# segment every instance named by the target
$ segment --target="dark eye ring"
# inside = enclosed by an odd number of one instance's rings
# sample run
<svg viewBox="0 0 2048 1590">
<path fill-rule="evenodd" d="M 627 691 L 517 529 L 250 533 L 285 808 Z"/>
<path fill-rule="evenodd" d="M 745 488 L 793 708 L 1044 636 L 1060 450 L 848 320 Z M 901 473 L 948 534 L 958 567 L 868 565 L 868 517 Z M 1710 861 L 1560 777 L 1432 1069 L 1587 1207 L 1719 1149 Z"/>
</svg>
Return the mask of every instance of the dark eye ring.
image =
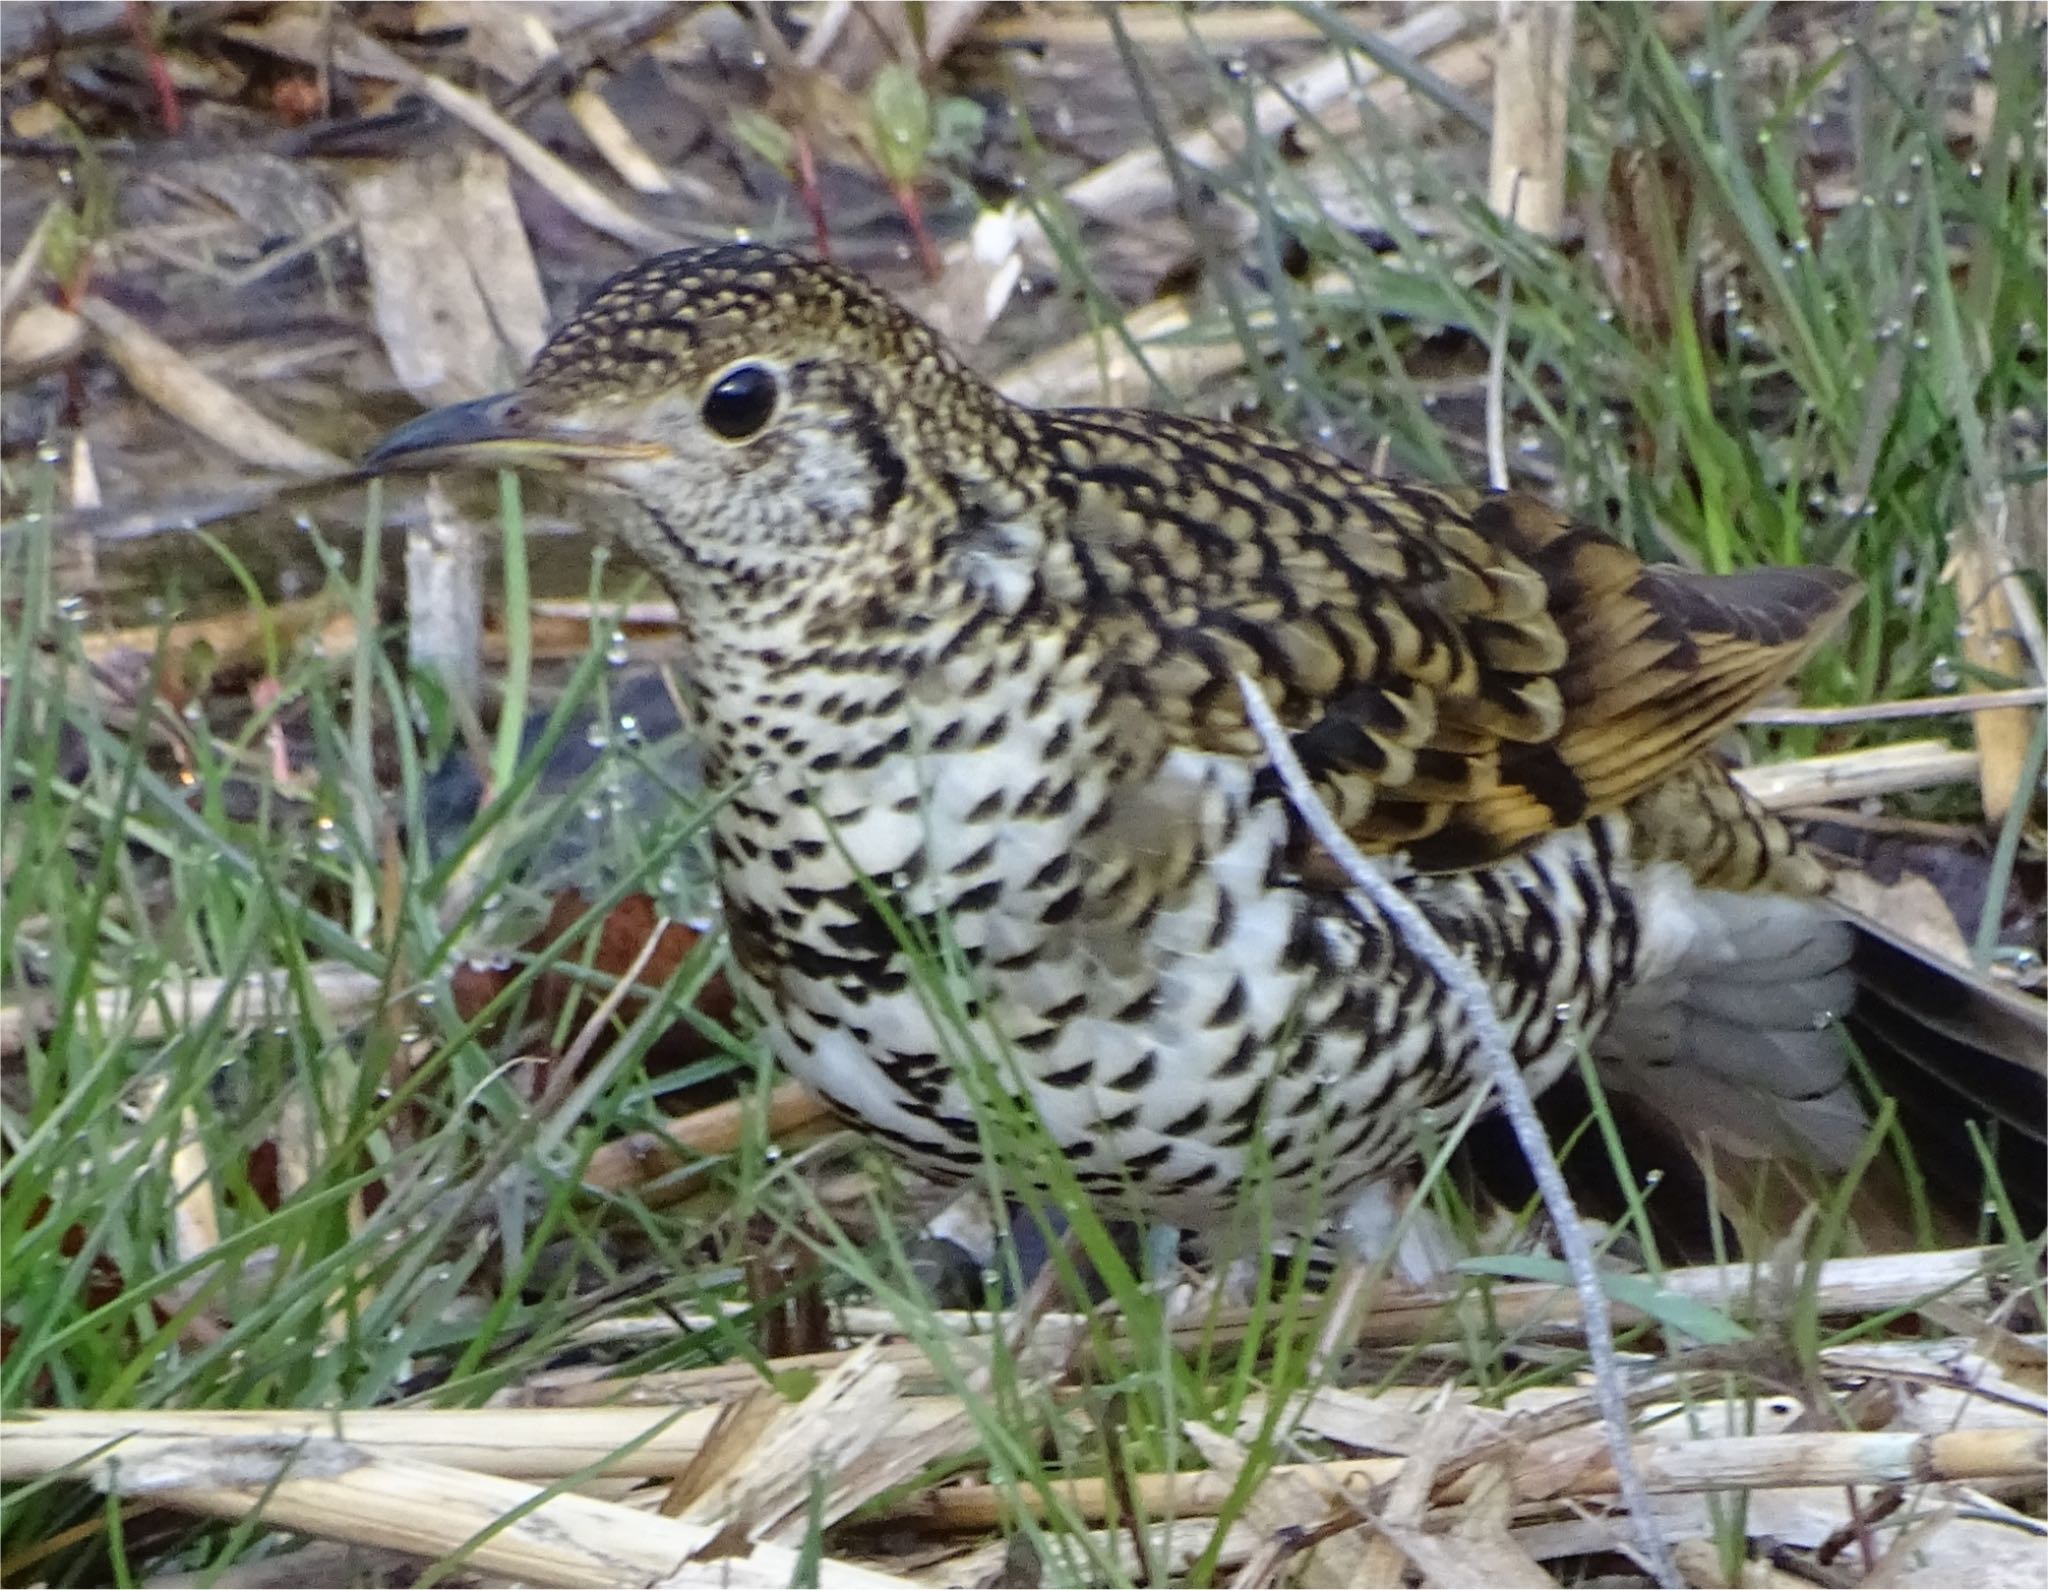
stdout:
<svg viewBox="0 0 2048 1590">
<path fill-rule="evenodd" d="M 778 392 L 776 377 L 771 370 L 759 364 L 742 364 L 728 371 L 712 385 L 702 401 L 702 416 L 707 427 L 722 438 L 734 441 L 744 440 L 762 429 L 773 414 Z"/>
</svg>

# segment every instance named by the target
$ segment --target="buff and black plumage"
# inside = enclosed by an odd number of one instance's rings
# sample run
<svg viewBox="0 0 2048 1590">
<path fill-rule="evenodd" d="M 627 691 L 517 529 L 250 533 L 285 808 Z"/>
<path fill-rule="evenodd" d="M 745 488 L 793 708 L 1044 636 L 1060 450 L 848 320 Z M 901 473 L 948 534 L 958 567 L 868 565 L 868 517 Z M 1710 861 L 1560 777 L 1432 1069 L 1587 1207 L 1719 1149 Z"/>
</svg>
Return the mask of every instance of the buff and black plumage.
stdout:
<svg viewBox="0 0 2048 1590">
<path fill-rule="evenodd" d="M 1228 1207 L 1261 1159 L 1282 1209 L 1337 1208 L 1410 1160 L 1419 1115 L 1459 1111 L 1482 1079 L 1463 1014 L 1386 922 L 1358 916 L 1271 777 L 1237 691 L 1240 672 L 1264 689 L 1329 807 L 1363 848 L 1386 856 L 1441 932 L 1487 979 L 1533 1086 L 1544 1087 L 1589 1040 L 1626 1085 L 1711 1095 L 1764 1146 L 1791 1135 L 1837 1158 L 1860 1126 L 1828 1020 L 1847 1001 L 1847 933 L 1810 904 L 1823 873 L 1710 759 L 1713 740 L 1799 667 L 1858 594 L 1832 570 L 1786 568 L 1718 578 L 1652 565 L 1528 497 L 1383 480 L 1333 455 L 1230 424 L 1120 409 L 1033 411 L 1005 400 L 887 297 L 851 274 L 771 249 L 734 244 L 659 257 L 608 283 L 550 342 L 515 393 L 422 417 L 382 444 L 376 467 L 500 461 L 563 471 L 676 598 L 708 774 L 732 790 L 711 825 L 739 979 L 786 1068 L 928 1172 L 963 1173 L 981 1151 L 953 1035 L 920 992 L 902 937 L 942 931 L 962 956 L 978 1023 L 1021 1067 L 1026 1093 L 1086 1186 L 1135 1188 L 1159 1215 L 1199 1227 Z"/>
</svg>

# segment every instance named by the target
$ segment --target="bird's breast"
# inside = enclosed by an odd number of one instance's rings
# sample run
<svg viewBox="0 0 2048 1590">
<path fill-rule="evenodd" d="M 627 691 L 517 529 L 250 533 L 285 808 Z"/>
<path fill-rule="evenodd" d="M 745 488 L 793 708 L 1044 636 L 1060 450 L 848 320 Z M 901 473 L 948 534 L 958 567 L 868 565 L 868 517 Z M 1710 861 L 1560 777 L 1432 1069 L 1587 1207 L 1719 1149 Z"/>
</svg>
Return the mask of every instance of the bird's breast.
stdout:
<svg viewBox="0 0 2048 1590">
<path fill-rule="evenodd" d="M 784 968 L 808 961 L 815 970 L 843 960 L 837 974 L 850 978 L 896 958 L 905 929 L 947 927 L 971 953 L 982 950 L 1000 914 L 1028 914 L 1065 891 L 1060 858 L 1073 855 L 1091 826 L 1100 824 L 1133 758 L 1112 748 L 1118 714 L 1059 636 L 1040 634 L 904 663 L 895 657 L 859 657 L 781 675 L 723 714 L 727 749 L 723 773 L 739 787 L 712 822 L 722 887 L 741 934 L 750 918 L 761 940 L 753 949 L 764 980 L 781 974 L 768 955 L 779 948 Z"/>
</svg>

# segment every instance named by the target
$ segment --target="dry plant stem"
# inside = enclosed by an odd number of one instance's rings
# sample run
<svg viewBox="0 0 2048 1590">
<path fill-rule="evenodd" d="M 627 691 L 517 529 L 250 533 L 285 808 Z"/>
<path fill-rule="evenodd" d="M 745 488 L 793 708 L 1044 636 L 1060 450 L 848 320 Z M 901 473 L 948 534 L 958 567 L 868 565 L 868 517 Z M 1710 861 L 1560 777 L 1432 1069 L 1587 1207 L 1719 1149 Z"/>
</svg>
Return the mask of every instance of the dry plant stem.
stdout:
<svg viewBox="0 0 2048 1590">
<path fill-rule="evenodd" d="M 1967 1249 L 1831 1259 L 1814 1279 L 1812 1307 L 1825 1318 L 1854 1318 L 1892 1311 L 1953 1309 L 1974 1317 L 1991 1309 L 2005 1284 L 1999 1279 L 2006 1258 L 1999 1249 Z M 1528 1341 L 1571 1340 L 1578 1322 L 1575 1294 L 1558 1284 L 1529 1282 L 1496 1284 L 1483 1305 L 1445 1295 L 1380 1297 L 1355 1331 L 1354 1346 L 1399 1348 L 1458 1338 L 1466 1328 L 1490 1327 Z M 1666 1271 L 1658 1280 L 1659 1291 L 1714 1307 L 1733 1319 L 1769 1322 L 1786 1307 L 1769 1273 L 1741 1263 Z M 732 1376 L 723 1368 L 645 1375 L 632 1383 L 635 1397 L 696 1402 L 731 1394 Z M 1241 1342 L 1254 1310 L 1237 1307 L 1169 1330 L 1177 1348 Z M 842 1331 L 852 1337 L 894 1333 L 901 1320 L 888 1309 L 847 1306 L 837 1316 Z M 1050 1313 L 1039 1320 L 1035 1345 L 1061 1351 L 1089 1330 L 1088 1316 Z M 965 1341 L 989 1326 L 983 1315 L 939 1310 L 933 1322 Z M 1656 1323 L 1636 1309 L 1610 1303 L 1616 1321 L 1631 1328 Z M 830 1353 L 778 1362 L 778 1369 L 815 1369 L 831 1360 Z M 580 1401 L 581 1393 L 568 1393 L 553 1406 Z M 1832 1353 L 1824 1361 L 1832 1367 L 1842 1356 Z M 621 1395 L 615 1382 L 606 1395 Z"/>
<path fill-rule="evenodd" d="M 627 1408 L 389 1409 L 270 1412 L 60 1411 L 0 1421 L 10 1481 L 32 1478 L 91 1462 L 105 1449 L 115 1458 L 155 1455 L 217 1444 L 223 1449 L 260 1442 L 274 1450 L 317 1438 L 335 1438 L 360 1451 L 410 1462 L 544 1484 L 595 1466 L 614 1479 L 673 1478 L 704 1448 L 727 1403 L 679 1409 L 672 1405 Z M 901 1416 L 890 1437 L 914 1441 L 949 1424 L 960 1410 L 957 1399 L 919 1396 L 900 1399 Z M 762 1384 L 759 1372 L 749 1370 L 747 1381 L 757 1390 Z"/>
<path fill-rule="evenodd" d="M 61 201 L 53 201 L 43 212 L 17 254 L 0 277 L 0 329 L 4 329 L 40 265 L 42 251 L 61 207 Z"/>
<path fill-rule="evenodd" d="M 282 1013 L 298 1008 L 299 991 L 290 973 L 280 971 L 246 979 L 196 978 L 181 982 L 168 982 L 133 1001 L 127 989 L 104 990 L 93 995 L 93 1012 L 84 1018 L 89 1030 L 125 1029 L 134 1042 L 154 1041 L 206 1018 L 218 1002 L 229 1001 L 224 1023 L 232 1029 L 244 1029 L 282 1019 Z M 310 992 L 321 1010 L 341 1023 L 373 1012 L 386 986 L 381 976 L 336 963 L 316 963 L 309 971 Z M 49 1027 L 52 1012 L 33 1003 L 0 1008 L 0 1056 L 21 1052 L 32 1033 Z"/>
<path fill-rule="evenodd" d="M 107 1456 L 87 1466 L 92 1478 L 110 1491 L 203 1516 L 237 1520 L 259 1515 L 271 1527 L 390 1548 L 433 1560 L 458 1555 L 470 1571 L 537 1585 L 602 1587 L 641 1583 L 761 1586 L 793 1584 L 800 1554 L 771 1544 L 690 1568 L 694 1558 L 723 1538 L 719 1527 L 685 1524 L 570 1492 L 544 1498 L 534 1486 L 483 1474 L 381 1456 L 324 1436 L 280 1444 L 266 1439 L 164 1445 L 154 1452 Z M 905 1581 L 827 1558 L 816 1567 L 818 1585 L 870 1590 L 901 1586 Z"/>
<path fill-rule="evenodd" d="M 1787 1486 L 1918 1484 L 2038 1477 L 2048 1460 L 2048 1433 L 2038 1428 L 1955 1431 L 1931 1436 L 1911 1432 L 1794 1434 L 1705 1438 L 1688 1442 L 1645 1443 L 1633 1450 L 1647 1488 L 1654 1494 L 1680 1494 Z M 973 1530 L 997 1527 L 1021 1505 L 1044 1515 L 1050 1500 L 1032 1491 L 1016 1493 L 994 1485 L 968 1482 L 902 1502 L 890 1515 L 945 1529 Z M 1151 1517 L 1213 1516 L 1232 1501 L 1232 1487 L 1210 1472 L 1147 1474 L 1133 1486 L 1140 1503 Z M 1579 1467 L 1547 1462 L 1508 1472 L 1514 1498 L 1523 1504 L 1615 1495 L 1616 1475 L 1590 1452 Z M 1400 1474 L 1408 1459 L 1380 1457 L 1282 1466 L 1273 1473 L 1297 1473 L 1365 1500 Z M 1107 1484 L 1098 1478 L 1054 1482 L 1061 1504 L 1088 1523 L 1108 1517 L 1112 1503 Z M 1480 1485 L 1483 1468 L 1467 1470 L 1447 1479 L 1432 1499 L 1439 1506 L 1461 1503 Z"/>
<path fill-rule="evenodd" d="M 1497 214 L 1539 236 L 1553 240 L 1560 235 L 1564 218 L 1566 130 L 1575 16 L 1572 0 L 1507 0 L 1501 7 L 1499 60 L 1494 76 L 1493 119 L 1490 158 L 1490 203 Z"/>
<path fill-rule="evenodd" d="M 739 1099 L 674 1119 L 659 1132 L 640 1132 L 602 1146 L 588 1161 L 583 1184 L 600 1190 L 615 1191 L 633 1188 L 680 1168 L 691 1157 L 707 1158 L 733 1152 L 743 1141 L 746 1123 L 756 1106 L 750 1099 Z M 765 1132 L 779 1142 L 831 1119 L 820 1098 L 799 1084 L 786 1081 L 770 1094 L 763 1110 Z"/>
<path fill-rule="evenodd" d="M 645 991 L 641 976 L 661 945 L 668 930 L 673 924 L 670 918 L 661 916 L 630 964 L 614 981 L 575 1037 L 559 1062 L 556 1076 L 572 1079 L 581 1072 L 590 1052 L 626 998 Z M 550 1093 L 566 1094 L 571 1083 L 558 1088 L 551 1085 Z M 554 1098 L 550 1103 L 559 1104 L 560 1098 Z"/>
<path fill-rule="evenodd" d="M 425 492 L 425 514 L 406 536 L 405 564 L 408 605 L 408 659 L 416 670 L 437 675 L 452 697 L 476 712 L 480 696 L 483 618 L 482 570 L 484 541 L 479 527 L 459 511 L 439 475 L 428 475 Z"/>
<path fill-rule="evenodd" d="M 2026 659 L 2020 642 L 2017 606 L 2026 599 L 2017 582 L 2005 578 L 1994 553 L 2002 536 L 1970 529 L 1958 534 L 1950 565 L 1960 622 L 1961 649 L 1972 665 L 2009 677 L 2024 677 Z M 1978 775 L 1985 818 L 1992 826 L 2002 822 L 2018 795 L 2033 731 L 2032 715 L 2021 710 L 1993 709 L 1975 711 L 1971 725 L 1980 760 Z M 2002 523 L 2010 514 L 2002 500 L 1994 514 Z"/>
<path fill-rule="evenodd" d="M 79 308 L 128 382 L 149 401 L 237 457 L 256 466 L 304 475 L 342 473 L 349 467 L 343 460 L 307 443 L 254 408 L 198 368 L 136 320 L 104 300 L 88 297 Z"/>
<path fill-rule="evenodd" d="M 1942 741 L 1927 739 L 1736 770 L 1734 780 L 1768 809 L 1860 799 L 1969 781 L 1975 778 L 1978 762 L 1975 752 L 1957 750 Z"/>
<path fill-rule="evenodd" d="M 676 191 L 676 185 L 633 135 L 630 129 L 597 88 L 587 84 L 572 91 L 566 102 L 568 110 L 591 143 L 623 181 L 640 193 L 667 195 Z"/>
<path fill-rule="evenodd" d="M 1313 112 L 1356 95 L 1373 93 L 1391 74 L 1346 50 L 1338 49 L 1284 74 L 1275 86 L 1262 89 L 1253 97 L 1250 118 L 1260 137 L 1271 137 L 1298 121 L 1304 110 Z M 1171 201 L 1173 184 L 1167 155 L 1149 144 L 1108 162 L 1066 186 L 1063 197 L 1069 205 L 1091 217 L 1112 221 Z M 1470 31 L 1475 21 L 1465 6 L 1433 5 L 1418 11 L 1387 32 L 1387 45 L 1401 54 L 1424 58 Z M 1248 132 L 1241 111 L 1234 105 L 1177 141 L 1176 158 L 1197 169 L 1224 165 L 1241 147 Z M 1035 254 L 1045 247 L 1035 227 L 1027 236 L 1025 246 Z"/>
<path fill-rule="evenodd" d="M 584 1383 L 574 1389 L 603 1406 L 263 1411 L 49 1410 L 0 1418 L 9 1482 L 33 1480 L 109 1458 L 147 1459 L 209 1446 L 280 1449 L 325 1436 L 383 1457 L 543 1483 L 588 1470 L 622 1481 L 674 1477 L 705 1449 L 727 1408 L 762 1388 L 764 1367 L 734 1362 L 701 1370 Z M 1914 1456 L 1914 1431 L 1797 1433 L 1780 1428 L 1735 1438 L 1690 1435 L 1682 1422 L 1655 1423 L 1637 1448 L 1656 1455 L 1653 1489 L 1732 1488 L 1775 1481 L 1819 1484 L 1913 1478 L 1946 1480 L 2022 1478 L 2048 1427 L 2040 1397 L 2005 1384 L 1989 1389 L 1957 1382 L 1962 1349 L 1952 1344 L 1946 1361 L 1935 1366 L 1833 1350 L 1824 1363 L 1837 1378 L 1902 1377 L 1970 1399 L 1972 1422 L 1939 1433 L 1957 1439 Z M 1461 1393 L 1446 1417 L 1466 1433 L 1445 1472 L 1438 1500 L 1457 1500 L 1466 1471 L 1482 1460 L 1507 1462 L 1518 1494 L 1527 1499 L 1608 1493 L 1615 1483 L 1589 1427 L 1589 1399 L 1573 1387 L 1550 1387 L 1515 1393 L 1507 1413 L 1477 1408 Z M 1303 1426 L 1336 1441 L 1387 1447 L 1393 1455 L 1329 1466 L 1343 1484 L 1374 1485 L 1396 1473 L 1431 1424 L 1442 1421 L 1429 1387 L 1400 1387 L 1373 1397 L 1334 1392 L 1310 1394 L 1351 1400 Z M 949 1439 L 962 1454 L 975 1445 L 958 1397 L 942 1391 L 907 1389 L 894 1399 L 891 1427 L 872 1449 L 878 1462 Z M 859 1354 L 901 1376 L 902 1388 L 944 1384 L 916 1343 L 875 1338 L 856 1349 L 769 1360 L 766 1373 L 829 1376 Z M 1203 1475 L 1193 1490 L 1175 1492 L 1159 1474 L 1148 1478 L 1144 1501 L 1175 1500 L 1180 1512 L 1215 1506 L 1231 1488 Z M 1707 1408 L 1696 1397 L 1719 1383 L 1720 1370 L 1691 1377 L 1693 1401 L 1671 1377 L 1637 1395 L 1647 1409 Z M 1057 1319 L 1073 1341 L 1086 1327 L 1069 1315 Z M 1808 1464 L 1806 1480 L 1788 1454 Z"/>
<path fill-rule="evenodd" d="M 391 49 L 353 27 L 344 28 L 347 45 L 384 76 L 417 91 L 490 142 L 569 211 L 590 226 L 636 248 L 656 252 L 677 247 L 684 240 L 633 215 L 524 132 L 509 123 L 485 101 L 435 75 L 420 71 Z"/>
<path fill-rule="evenodd" d="M 1745 716 L 1743 723 L 1755 724 L 1827 726 L 1989 712 L 2048 705 L 2048 688 L 2036 686 L 1826 708 L 1777 707 L 1760 709 Z"/>
<path fill-rule="evenodd" d="M 1497 314 L 1489 353 L 1485 390 L 1485 428 L 1489 486 L 1496 491 L 1506 491 L 1510 484 L 1506 455 L 1504 382 L 1510 315 L 1511 283 L 1507 272 L 1501 271 L 1497 292 Z"/>
<path fill-rule="evenodd" d="M 1357 850 L 1316 796 L 1282 728 L 1256 683 L 1240 672 L 1237 680 L 1250 720 L 1291 801 L 1312 834 L 1358 888 L 1352 904 L 1362 917 L 1383 916 L 1432 970 L 1462 1010 L 1492 1074 L 1491 1079 L 1550 1216 L 1584 1316 L 1588 1352 L 1621 1495 L 1643 1563 L 1661 1586 L 1681 1583 L 1650 1507 L 1650 1494 L 1635 1460 L 1627 1397 L 1596 1260 L 1489 993 L 1472 967 L 1449 949 L 1424 914 Z"/>
</svg>

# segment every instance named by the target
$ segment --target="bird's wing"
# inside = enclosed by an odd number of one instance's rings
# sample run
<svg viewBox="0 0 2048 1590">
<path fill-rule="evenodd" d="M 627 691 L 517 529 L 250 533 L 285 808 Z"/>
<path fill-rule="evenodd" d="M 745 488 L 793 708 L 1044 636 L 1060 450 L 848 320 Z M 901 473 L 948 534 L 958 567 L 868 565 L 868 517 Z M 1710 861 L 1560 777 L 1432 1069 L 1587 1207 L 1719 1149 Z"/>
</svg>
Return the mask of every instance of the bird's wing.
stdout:
<svg viewBox="0 0 2048 1590">
<path fill-rule="evenodd" d="M 1071 532 L 1070 596 L 1179 743 L 1259 759 L 1234 680 L 1240 669 L 1262 685 L 1312 777 L 1346 830 L 1366 849 L 1404 849 L 1424 868 L 1473 866 L 1512 852 L 1542 834 L 1621 807 L 1697 757 L 1725 727 L 1796 669 L 1858 595 L 1854 579 L 1828 569 L 1775 569 L 1718 577 L 1647 565 L 1615 541 L 1569 523 L 1532 498 L 1381 480 L 1334 459 L 1209 422 L 1103 410 L 1040 416 Z"/>
</svg>

